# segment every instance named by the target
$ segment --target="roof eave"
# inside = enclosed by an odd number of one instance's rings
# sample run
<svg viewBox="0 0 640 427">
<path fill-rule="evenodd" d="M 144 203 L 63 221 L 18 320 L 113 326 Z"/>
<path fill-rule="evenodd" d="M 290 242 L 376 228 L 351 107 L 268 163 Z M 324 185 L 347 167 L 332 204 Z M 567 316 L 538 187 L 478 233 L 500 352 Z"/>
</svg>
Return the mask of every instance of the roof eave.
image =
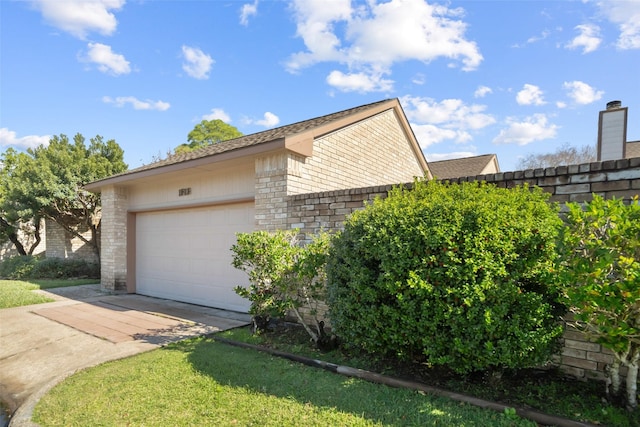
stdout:
<svg viewBox="0 0 640 427">
<path fill-rule="evenodd" d="M 285 138 L 280 138 L 275 140 L 264 143 L 215 154 L 208 156 L 173 164 L 112 177 L 90 183 L 84 186 L 85 189 L 92 192 L 100 192 L 101 188 L 111 185 L 125 185 L 129 182 L 173 172 L 194 168 L 221 162 L 264 153 L 271 151 L 276 151 L 285 148 Z"/>
</svg>

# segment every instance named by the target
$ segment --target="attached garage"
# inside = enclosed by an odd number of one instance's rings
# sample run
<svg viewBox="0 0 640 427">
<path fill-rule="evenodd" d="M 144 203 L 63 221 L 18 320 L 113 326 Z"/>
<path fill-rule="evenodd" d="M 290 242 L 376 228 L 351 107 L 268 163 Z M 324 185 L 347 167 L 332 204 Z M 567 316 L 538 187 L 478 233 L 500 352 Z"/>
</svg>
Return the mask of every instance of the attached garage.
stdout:
<svg viewBox="0 0 640 427">
<path fill-rule="evenodd" d="M 246 312 L 249 307 L 248 301 L 238 296 L 233 290 L 234 286 L 246 283 L 246 273 L 236 269 L 231 265 L 232 255 L 230 248 L 236 242 L 236 232 L 248 232 L 254 230 L 254 202 L 141 213 L 136 214 L 136 249 L 135 264 L 136 292 L 140 294 L 232 310 Z"/>
<path fill-rule="evenodd" d="M 304 208 L 291 205 L 290 195 L 408 182 L 419 176 L 431 176 L 422 152 L 397 98 L 365 105 L 218 143 L 187 153 L 183 153 L 86 185 L 85 189 L 101 194 L 102 209 L 101 230 L 101 280 L 103 289 L 135 293 L 243 312 L 249 311 L 250 303 L 234 294 L 233 287 L 250 285 L 247 274 L 232 267 L 231 247 L 236 241 L 236 233 L 257 230 L 275 230 L 301 227 L 292 216 L 293 210 Z M 325 209 L 319 208 L 303 226 L 319 228 L 325 226 Z"/>
</svg>

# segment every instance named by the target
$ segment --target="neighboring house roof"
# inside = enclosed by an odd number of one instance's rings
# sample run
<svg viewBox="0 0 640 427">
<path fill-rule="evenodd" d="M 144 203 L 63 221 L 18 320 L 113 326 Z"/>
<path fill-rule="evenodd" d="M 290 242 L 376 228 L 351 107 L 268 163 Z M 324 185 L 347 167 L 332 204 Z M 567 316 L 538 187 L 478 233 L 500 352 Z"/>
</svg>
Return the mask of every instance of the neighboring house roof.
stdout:
<svg viewBox="0 0 640 427">
<path fill-rule="evenodd" d="M 121 183 L 142 177 L 200 165 L 284 148 L 305 156 L 312 155 L 313 140 L 318 137 L 335 131 L 390 109 L 394 108 L 408 138 L 412 143 L 415 153 L 425 172 L 429 177 L 429 167 L 399 102 L 397 98 L 380 101 L 319 117 L 217 143 L 191 152 L 175 155 L 163 160 L 136 168 L 114 176 L 88 184 L 84 187 L 91 191 L 96 191 L 105 185 Z"/>
<path fill-rule="evenodd" d="M 436 179 L 449 179 L 461 177 L 481 175 L 500 172 L 497 156 L 494 154 L 487 154 L 478 156 L 429 162 L 429 167 L 432 174 Z"/>
<path fill-rule="evenodd" d="M 629 141 L 626 143 L 625 152 L 625 157 L 628 158 L 640 157 L 640 141 Z"/>
</svg>

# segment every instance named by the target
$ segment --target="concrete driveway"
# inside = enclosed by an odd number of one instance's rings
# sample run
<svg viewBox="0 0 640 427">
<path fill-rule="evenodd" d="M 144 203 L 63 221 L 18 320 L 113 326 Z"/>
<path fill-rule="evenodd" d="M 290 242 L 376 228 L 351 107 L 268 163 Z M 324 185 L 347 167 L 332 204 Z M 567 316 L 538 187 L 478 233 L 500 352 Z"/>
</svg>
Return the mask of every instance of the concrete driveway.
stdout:
<svg viewBox="0 0 640 427">
<path fill-rule="evenodd" d="M 108 361 L 125 357 L 153 349 L 174 341 L 245 325 L 250 321 L 250 315 L 138 295 L 119 294 L 115 295 L 101 292 L 98 285 L 81 286 L 38 291 L 54 298 L 56 302 L 0 310 L 0 400 L 4 401 L 14 413 L 10 426 L 30 425 L 30 415 L 37 401 L 53 386 L 76 371 Z"/>
</svg>

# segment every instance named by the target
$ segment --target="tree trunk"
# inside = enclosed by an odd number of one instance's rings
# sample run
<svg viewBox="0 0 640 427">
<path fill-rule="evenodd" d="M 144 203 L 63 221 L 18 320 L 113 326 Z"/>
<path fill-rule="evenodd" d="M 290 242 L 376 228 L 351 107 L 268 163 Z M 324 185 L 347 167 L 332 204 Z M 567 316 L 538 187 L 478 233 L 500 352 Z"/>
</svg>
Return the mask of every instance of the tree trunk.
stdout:
<svg viewBox="0 0 640 427">
<path fill-rule="evenodd" d="M 634 410 L 637 408 L 637 387 L 638 365 L 638 361 L 640 354 L 640 348 L 633 353 L 628 365 L 628 369 L 626 379 L 627 403 L 629 409 Z"/>
<path fill-rule="evenodd" d="M 20 242 L 16 233 L 12 233 L 8 235 L 9 239 L 14 245 L 19 254 L 19 255 L 23 256 L 27 255 L 27 252 L 26 252 L 24 247 L 21 242 Z"/>
<path fill-rule="evenodd" d="M 5 220 L 4 218 L 0 217 L 0 226 L 4 231 L 4 232 L 9 239 L 14 245 L 18 253 L 23 256 L 27 254 L 24 247 L 20 241 L 14 227 Z"/>
<path fill-rule="evenodd" d="M 41 241 L 40 226 L 41 219 L 39 218 L 34 218 L 33 223 L 34 221 L 34 229 L 35 227 L 34 234 L 35 241 L 30 247 L 28 253 L 30 255 L 32 255 L 37 246 L 39 245 Z"/>
<path fill-rule="evenodd" d="M 620 360 L 615 356 L 612 364 L 608 369 L 611 382 L 611 392 L 613 396 L 618 396 L 620 393 Z"/>
</svg>

